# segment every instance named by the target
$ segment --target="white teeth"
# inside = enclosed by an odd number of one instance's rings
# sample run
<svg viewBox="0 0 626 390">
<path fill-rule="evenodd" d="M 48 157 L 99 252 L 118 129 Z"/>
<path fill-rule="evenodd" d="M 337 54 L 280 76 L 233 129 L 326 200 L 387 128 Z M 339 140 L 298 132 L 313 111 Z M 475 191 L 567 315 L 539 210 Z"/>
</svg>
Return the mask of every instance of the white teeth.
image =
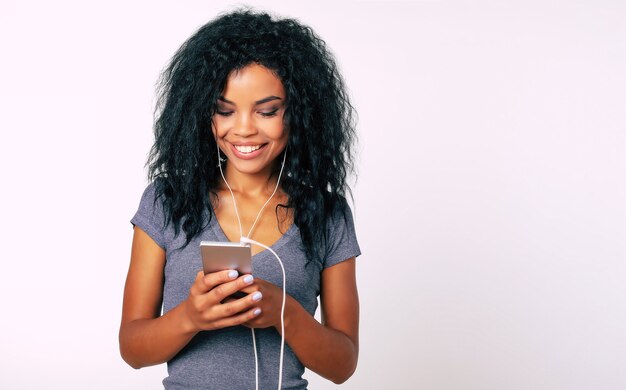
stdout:
<svg viewBox="0 0 626 390">
<path fill-rule="evenodd" d="M 234 145 L 237 150 L 242 153 L 250 153 L 259 149 L 263 145 L 249 146 L 244 146 Z"/>
</svg>

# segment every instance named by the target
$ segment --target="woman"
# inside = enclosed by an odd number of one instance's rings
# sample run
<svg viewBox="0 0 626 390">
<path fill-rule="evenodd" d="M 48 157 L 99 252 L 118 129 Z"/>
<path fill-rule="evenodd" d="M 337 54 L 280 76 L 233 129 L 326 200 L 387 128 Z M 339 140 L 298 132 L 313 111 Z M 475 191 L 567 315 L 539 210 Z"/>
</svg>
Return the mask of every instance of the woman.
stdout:
<svg viewBox="0 0 626 390">
<path fill-rule="evenodd" d="M 305 366 L 338 384 L 350 378 L 356 367 L 358 352 L 358 299 L 355 278 L 355 257 L 360 254 L 350 210 L 345 200 L 347 175 L 352 167 L 352 143 L 354 136 L 352 109 L 335 63 L 322 40 L 307 27 L 292 19 L 275 20 L 267 14 L 244 10 L 225 14 L 205 25 L 181 47 L 162 76 L 158 114 L 155 125 L 155 142 L 148 161 L 151 183 L 145 190 L 132 222 L 134 234 L 120 330 L 120 350 L 125 362 L 136 368 L 167 362 L 169 375 L 163 382 L 166 388 L 203 388 L 228 389 L 251 388 L 257 380 L 259 388 L 306 388 L 308 382 L 302 378 Z M 241 275 L 232 270 L 203 274 L 199 241 L 239 241 L 246 232 L 249 238 L 272 248 L 285 266 L 286 296 L 283 321 L 283 275 L 278 260 L 261 246 L 252 245 L 253 275 Z M 313 318 L 320 295 L 322 325 Z M 281 359 L 281 337 L 285 338 L 284 363 Z M 238 290 L 246 295 L 237 299 L 230 297 Z"/>
</svg>

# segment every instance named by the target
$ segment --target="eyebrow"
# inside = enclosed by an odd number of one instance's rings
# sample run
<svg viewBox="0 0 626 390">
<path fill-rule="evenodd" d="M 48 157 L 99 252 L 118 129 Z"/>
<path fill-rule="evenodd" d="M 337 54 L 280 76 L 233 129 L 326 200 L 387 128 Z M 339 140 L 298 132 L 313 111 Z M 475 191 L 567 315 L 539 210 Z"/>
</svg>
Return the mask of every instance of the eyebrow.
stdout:
<svg viewBox="0 0 626 390">
<path fill-rule="evenodd" d="M 267 97 L 262 99 L 255 102 L 255 105 L 263 104 L 264 103 L 275 100 L 283 100 L 279 97 L 275 96 L 269 96 Z M 236 105 L 234 102 L 227 100 L 224 96 L 220 96 L 219 95 L 218 100 L 231 104 Z"/>
</svg>

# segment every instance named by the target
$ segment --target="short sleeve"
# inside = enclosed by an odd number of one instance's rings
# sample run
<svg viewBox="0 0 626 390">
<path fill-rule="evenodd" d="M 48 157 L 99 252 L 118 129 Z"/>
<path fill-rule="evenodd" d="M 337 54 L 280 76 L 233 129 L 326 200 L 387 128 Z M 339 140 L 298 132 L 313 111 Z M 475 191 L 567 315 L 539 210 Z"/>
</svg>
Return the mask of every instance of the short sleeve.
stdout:
<svg viewBox="0 0 626 390">
<path fill-rule="evenodd" d="M 328 228 L 327 245 L 327 249 L 323 264 L 324 269 L 361 254 L 360 248 L 357 241 L 352 212 L 346 201 L 343 207 L 343 213 L 341 209 L 333 215 Z"/>
<path fill-rule="evenodd" d="M 155 202 L 155 187 L 154 182 L 146 187 L 141 198 L 137 212 L 135 214 L 130 221 L 132 225 L 140 228 L 148 234 L 160 247 L 164 249 L 166 248 L 164 231 L 165 229 L 163 225 L 164 221 L 164 214 L 161 202 Z"/>
</svg>

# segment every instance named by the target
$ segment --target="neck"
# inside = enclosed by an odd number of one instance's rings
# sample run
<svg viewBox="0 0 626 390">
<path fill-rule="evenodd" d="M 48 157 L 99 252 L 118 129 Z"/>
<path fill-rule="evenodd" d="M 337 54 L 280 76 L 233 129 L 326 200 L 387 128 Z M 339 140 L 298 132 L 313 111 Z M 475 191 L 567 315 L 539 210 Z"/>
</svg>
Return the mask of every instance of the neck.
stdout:
<svg viewBox="0 0 626 390">
<path fill-rule="evenodd" d="M 243 196 L 252 197 L 271 194 L 274 190 L 278 177 L 278 172 L 274 172 L 273 168 L 269 166 L 262 171 L 255 174 L 247 174 L 239 172 L 227 163 L 223 173 L 233 191 Z"/>
</svg>

